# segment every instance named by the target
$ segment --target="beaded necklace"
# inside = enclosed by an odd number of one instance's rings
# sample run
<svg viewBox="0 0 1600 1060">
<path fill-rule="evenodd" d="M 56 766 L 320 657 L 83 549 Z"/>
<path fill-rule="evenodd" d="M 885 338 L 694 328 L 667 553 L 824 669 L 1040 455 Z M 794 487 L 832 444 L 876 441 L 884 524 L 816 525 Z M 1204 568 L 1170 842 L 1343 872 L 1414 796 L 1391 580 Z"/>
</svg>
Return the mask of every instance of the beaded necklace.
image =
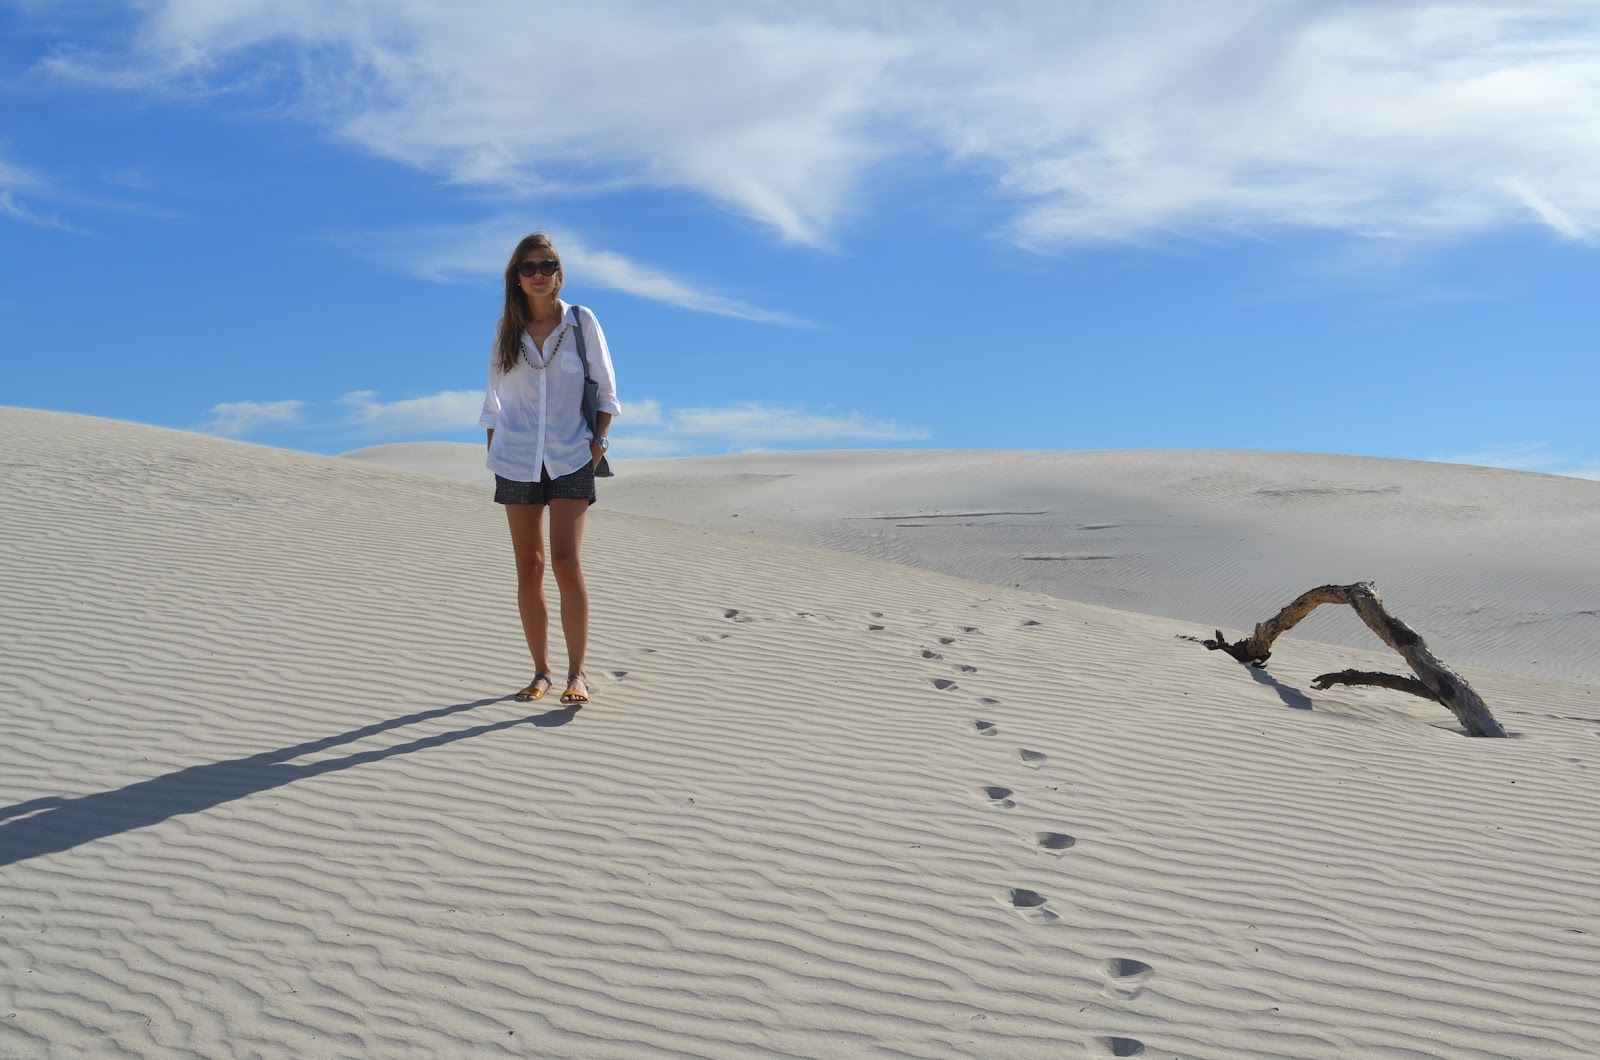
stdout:
<svg viewBox="0 0 1600 1060">
<path fill-rule="evenodd" d="M 562 329 L 553 348 L 548 356 L 541 362 L 536 362 L 528 355 L 526 343 L 522 348 L 523 359 L 528 366 L 539 371 L 546 369 L 554 360 L 559 353 L 560 348 L 568 329 L 568 325 L 563 325 Z"/>
</svg>

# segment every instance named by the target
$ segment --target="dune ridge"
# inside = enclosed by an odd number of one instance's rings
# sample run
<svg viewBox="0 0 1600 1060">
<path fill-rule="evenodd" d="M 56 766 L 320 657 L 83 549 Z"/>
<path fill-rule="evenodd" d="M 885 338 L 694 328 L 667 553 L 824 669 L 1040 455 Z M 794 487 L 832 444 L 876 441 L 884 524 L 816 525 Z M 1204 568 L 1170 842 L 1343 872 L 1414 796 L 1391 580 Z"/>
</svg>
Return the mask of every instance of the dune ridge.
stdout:
<svg viewBox="0 0 1600 1060">
<path fill-rule="evenodd" d="M 1309 677 L 1329 669 L 1392 666 L 1385 653 L 1307 642 L 1286 643 L 1266 675 L 1177 639 L 1195 626 L 800 544 L 595 508 L 585 554 L 596 606 L 594 704 L 580 711 L 507 699 L 526 678 L 501 517 L 477 487 L 402 471 L 61 414 L 0 409 L 5 506 L 0 519 L 0 700 L 0 1056 L 701 1056 L 1592 1057 L 1600 862 L 1591 825 L 1600 703 L 1593 685 L 1466 668 L 1515 739 L 1467 740 L 1442 708 L 1379 690 L 1310 691 Z"/>
<path fill-rule="evenodd" d="M 603 485 L 604 503 L 612 508 L 710 527 L 785 539 L 1081 602 L 1246 631 L 1306 590 L 1321 584 L 1375 581 L 1395 613 L 1419 630 L 1447 663 L 1600 684 L 1600 497 L 1600 482 L 1478 467 L 1379 458 L 1239 451 L 972 452 L 871 450 L 639 460 L 616 459 L 620 474 Z M 481 447 L 460 443 L 409 443 L 356 451 L 349 458 L 474 482 L 486 480 Z M 1348 609 L 1323 608 L 1294 632 L 1296 639 L 1367 649 L 1378 642 Z"/>
</svg>

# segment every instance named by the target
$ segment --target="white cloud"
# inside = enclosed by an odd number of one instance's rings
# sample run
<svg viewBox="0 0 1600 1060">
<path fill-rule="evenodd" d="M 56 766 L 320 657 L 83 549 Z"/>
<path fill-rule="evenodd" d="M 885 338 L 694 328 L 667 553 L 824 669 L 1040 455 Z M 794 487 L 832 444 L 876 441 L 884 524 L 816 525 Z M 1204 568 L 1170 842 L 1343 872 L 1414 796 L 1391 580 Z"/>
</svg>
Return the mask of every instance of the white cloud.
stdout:
<svg viewBox="0 0 1600 1060">
<path fill-rule="evenodd" d="M 13 193 L 0 186 L 0 214 L 28 223 L 48 226 L 45 220 L 23 206 L 17 199 Z"/>
<path fill-rule="evenodd" d="M 1055 73 L 1044 100 L 1017 99 L 1008 110 L 946 108 L 929 122 L 948 131 L 979 126 L 1008 183 L 1033 202 L 1018 226 L 1022 237 L 1039 241 L 1147 238 L 1170 230 L 1194 234 L 1301 226 L 1370 235 L 1437 238 L 1537 220 L 1567 238 L 1588 238 L 1600 213 L 1600 193 L 1583 176 L 1600 158 L 1600 124 L 1590 109 L 1600 100 L 1600 51 L 1591 44 L 1600 16 L 1568 4 L 1329 4 L 1236 3 L 1214 22 L 1149 18 L 1161 5 L 1138 5 L 1109 40 L 1085 41 Z M 1104 67 L 1125 58 L 1143 41 L 1145 56 L 1120 75 Z M 1053 143 L 1039 144 L 1039 130 L 1049 130 Z M 1197 27 L 1175 33 L 1168 23 Z"/>
<path fill-rule="evenodd" d="M 665 422 L 662 406 L 658 400 L 645 399 L 638 401 L 630 401 L 626 410 L 626 419 L 628 427 L 632 429 L 647 427 L 661 427 Z"/>
<path fill-rule="evenodd" d="M 1438 462 L 1453 463 L 1536 472 L 1561 476 L 1600 480 L 1600 456 L 1576 457 L 1572 453 L 1553 450 L 1546 442 L 1497 444 L 1476 452 L 1429 458 Z"/>
<path fill-rule="evenodd" d="M 418 278 L 439 282 L 467 276 L 498 278 L 517 242 L 531 230 L 526 220 L 504 216 L 467 225 L 411 229 L 362 240 L 383 264 L 396 264 Z M 793 317 L 699 289 L 681 279 L 612 251 L 595 249 L 574 233 L 554 229 L 549 232 L 560 253 L 567 281 L 577 288 L 602 287 L 689 310 L 766 323 L 797 325 L 802 323 Z"/>
<path fill-rule="evenodd" d="M 916 442 L 931 437 L 927 429 L 871 417 L 859 411 L 829 412 L 752 401 L 717 407 L 666 408 L 656 399 L 625 402 L 623 415 L 614 421 L 612 433 L 620 450 L 633 457 L 681 455 L 787 447 L 850 447 L 868 443 Z M 418 441 L 431 436 L 459 434 L 476 426 L 483 400 L 482 390 L 449 390 L 412 398 L 384 402 L 377 390 L 361 390 L 342 395 L 333 404 L 344 410 L 343 416 L 332 416 L 303 401 L 237 402 L 215 405 L 201 430 L 239 438 L 267 427 L 293 426 L 297 429 Z"/>
<path fill-rule="evenodd" d="M 574 276 L 596 284 L 683 308 L 765 323 L 796 325 L 801 322 L 786 314 L 761 309 L 730 299 L 697 290 L 654 268 L 636 263 L 615 252 L 591 250 L 567 235 L 558 243 L 564 266 L 571 260 Z"/>
<path fill-rule="evenodd" d="M 9 190 L 20 190 L 37 185 L 37 178 L 21 167 L 0 157 L 0 189 Z"/>
<path fill-rule="evenodd" d="M 458 431 L 468 429 L 477 423 L 484 399 L 483 390 L 450 390 L 415 398 L 386 402 L 379 400 L 378 391 L 365 390 L 348 393 L 336 402 L 352 411 L 354 425 L 376 434 L 395 436 L 444 431 Z"/>
<path fill-rule="evenodd" d="M 0 157 L 0 215 L 35 226 L 66 231 L 77 231 L 58 218 L 38 212 L 26 202 L 26 198 L 45 194 L 48 190 L 43 180 L 34 172 Z"/>
<path fill-rule="evenodd" d="M 266 426 L 283 426 L 298 423 L 306 403 L 295 399 L 270 402 L 245 401 L 219 404 L 212 407 L 209 419 L 199 427 L 204 432 L 235 437 L 243 436 Z"/>
<path fill-rule="evenodd" d="M 904 427 L 892 421 L 874 421 L 858 412 L 835 415 L 815 413 L 756 402 L 749 402 L 730 407 L 681 409 L 671 412 L 670 423 L 677 432 L 690 437 L 717 437 L 757 443 L 835 441 L 903 441 L 925 439 L 929 435 L 925 429 Z"/>
<path fill-rule="evenodd" d="M 297 400 L 232 402 L 215 405 L 200 430 L 238 438 L 266 428 L 292 426 L 300 430 L 347 433 L 353 429 L 366 436 L 406 437 L 468 430 L 477 423 L 484 397 L 481 390 L 453 390 L 407 399 L 382 401 L 378 391 L 365 390 L 346 393 L 333 403 L 345 411 L 339 416 L 330 415 L 327 407 Z"/>
<path fill-rule="evenodd" d="M 625 405 L 623 415 L 614 421 L 613 432 L 631 455 L 666 455 L 714 450 L 743 450 L 801 445 L 839 447 L 870 443 L 922 441 L 931 435 L 927 429 L 870 417 L 858 411 L 840 413 L 815 411 L 760 402 L 745 402 L 727 406 L 663 409 L 659 402 L 649 400 Z"/>
<path fill-rule="evenodd" d="M 126 55 L 60 53 L 39 69 L 48 76 L 215 91 L 269 83 L 299 99 L 305 115 L 363 149 L 455 180 L 518 195 L 554 190 L 578 194 L 630 185 L 690 190 L 765 224 L 787 240 L 824 245 L 844 222 L 883 161 L 973 167 L 1015 202 L 1014 238 L 1037 246 L 1305 227 L 1383 237 L 1444 238 L 1531 222 L 1572 240 L 1594 241 L 1600 219 L 1600 6 L 1568 0 L 1479 0 L 1475 2 L 1256 0 L 1022 0 L 982 6 L 959 0 L 890 0 L 872 5 L 775 0 L 736 6 L 708 0 L 602 0 L 538 8 L 538 32 L 511 32 L 528 14 L 527 0 L 357 0 L 334 5 L 312 0 L 150 0 L 137 41 Z M 651 289 L 662 281 L 613 264 L 614 281 Z"/>
<path fill-rule="evenodd" d="M 893 42 L 801 15 L 767 19 L 707 1 L 666 5 L 595 0 L 581 8 L 541 5 L 535 31 L 524 32 L 530 12 L 527 0 L 402 0 L 365 2 L 152 0 L 133 47 L 122 57 L 73 50 L 52 56 L 38 68 L 47 77 L 72 83 L 212 94 L 277 79 L 274 87 L 298 92 L 306 114 L 365 150 L 469 184 L 528 191 L 633 184 L 693 190 L 771 225 L 789 239 L 815 243 L 838 215 L 861 167 L 882 154 L 852 126 Z"/>
</svg>

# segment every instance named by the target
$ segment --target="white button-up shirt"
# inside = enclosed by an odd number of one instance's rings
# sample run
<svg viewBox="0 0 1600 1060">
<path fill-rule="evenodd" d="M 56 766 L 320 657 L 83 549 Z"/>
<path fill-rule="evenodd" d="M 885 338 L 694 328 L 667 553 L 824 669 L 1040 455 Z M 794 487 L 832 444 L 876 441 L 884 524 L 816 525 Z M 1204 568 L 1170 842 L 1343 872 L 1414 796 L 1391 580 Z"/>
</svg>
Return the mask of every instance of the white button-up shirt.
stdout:
<svg viewBox="0 0 1600 1060">
<path fill-rule="evenodd" d="M 622 411 L 616 397 L 614 372 L 606 341 L 594 315 L 586 310 L 580 315 L 571 304 L 560 301 L 563 316 L 540 350 L 525 332 L 518 364 L 509 373 L 501 370 L 497 345 L 491 346 L 487 390 L 478 426 L 494 430 L 486 462 L 488 469 L 504 478 L 524 482 L 539 482 L 543 468 L 552 479 L 571 474 L 592 462 L 591 432 L 581 413 L 585 369 L 572 330 L 582 326 L 591 377 L 598 383 L 598 410 L 616 415 Z M 551 362 L 543 371 L 533 367 L 549 358 Z"/>
</svg>

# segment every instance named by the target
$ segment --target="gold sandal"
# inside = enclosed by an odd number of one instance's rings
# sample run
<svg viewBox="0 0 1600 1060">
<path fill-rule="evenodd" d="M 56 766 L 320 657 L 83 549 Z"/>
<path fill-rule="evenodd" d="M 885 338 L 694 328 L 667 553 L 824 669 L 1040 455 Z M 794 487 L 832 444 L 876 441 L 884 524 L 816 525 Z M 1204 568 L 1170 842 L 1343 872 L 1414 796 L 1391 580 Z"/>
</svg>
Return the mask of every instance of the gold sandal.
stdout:
<svg viewBox="0 0 1600 1060">
<path fill-rule="evenodd" d="M 542 699 L 544 695 L 554 684 L 550 674 L 538 673 L 526 688 L 516 693 L 515 697 L 518 701 L 525 702 L 536 701 Z"/>
<path fill-rule="evenodd" d="M 562 694 L 560 702 L 565 705 L 581 705 L 589 702 L 586 679 L 583 674 L 572 674 L 568 677 L 566 691 Z"/>
</svg>

